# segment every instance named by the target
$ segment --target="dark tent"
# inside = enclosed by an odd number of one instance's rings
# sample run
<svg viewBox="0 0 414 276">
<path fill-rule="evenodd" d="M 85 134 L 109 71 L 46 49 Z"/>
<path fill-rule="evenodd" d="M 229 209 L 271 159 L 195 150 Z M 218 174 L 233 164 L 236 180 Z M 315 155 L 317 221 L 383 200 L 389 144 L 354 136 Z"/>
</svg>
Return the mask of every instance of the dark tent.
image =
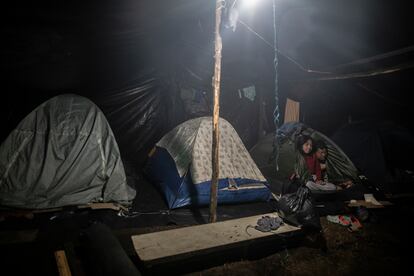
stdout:
<svg viewBox="0 0 414 276">
<path fill-rule="evenodd" d="M 336 131 L 332 138 L 347 154 L 361 172 L 375 185 L 384 191 L 389 193 L 413 190 L 414 180 L 413 172 L 414 170 L 414 137 L 410 131 L 392 122 L 384 122 L 363 121 L 348 124 Z"/>
<path fill-rule="evenodd" d="M 289 178 L 295 171 L 295 166 L 297 162 L 296 139 L 299 135 L 309 135 L 315 140 L 322 140 L 326 144 L 328 152 L 327 165 L 327 172 L 329 180 L 334 183 L 343 181 L 349 179 L 355 182 L 359 182 L 358 172 L 354 165 L 351 161 L 338 145 L 322 133 L 307 126 L 301 123 L 286 123 L 279 128 L 277 133 L 278 151 L 277 158 L 273 158 L 273 145 L 274 135 L 268 135 L 252 148 L 250 152 L 253 159 L 270 183 L 270 185 L 274 192 L 281 193 L 282 185 L 287 182 Z"/>
<path fill-rule="evenodd" d="M 135 190 L 127 185 L 125 173 L 117 144 L 111 129 L 103 114 L 97 106 L 87 99 L 74 95 L 62 95 L 53 98 L 39 106 L 24 119 L 0 146 L 0 205 L 21 208 L 50 208 L 68 205 L 76 205 L 97 202 L 118 202 L 126 204 L 130 203 L 135 195 Z"/>
</svg>

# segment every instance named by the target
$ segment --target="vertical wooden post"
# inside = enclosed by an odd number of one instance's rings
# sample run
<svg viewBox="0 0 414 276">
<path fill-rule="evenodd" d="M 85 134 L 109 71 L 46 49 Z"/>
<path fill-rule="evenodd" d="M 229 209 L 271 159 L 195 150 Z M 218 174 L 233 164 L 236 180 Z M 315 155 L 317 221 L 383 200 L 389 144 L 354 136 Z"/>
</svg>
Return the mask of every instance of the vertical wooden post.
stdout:
<svg viewBox="0 0 414 276">
<path fill-rule="evenodd" d="M 210 203 L 209 222 L 216 222 L 217 214 L 216 216 L 217 202 L 218 185 L 219 173 L 219 111 L 220 103 L 219 105 L 220 93 L 221 65 L 222 47 L 222 42 L 220 34 L 221 17 L 223 6 L 223 0 L 216 0 L 216 7 L 215 30 L 215 62 L 213 83 L 214 99 L 213 113 L 212 128 L 212 177 L 211 184 Z"/>
<path fill-rule="evenodd" d="M 59 250 L 54 252 L 55 257 L 58 269 L 59 275 L 62 276 L 70 276 L 72 275 L 70 270 L 68 262 L 66 256 L 65 251 L 61 250 Z"/>
</svg>

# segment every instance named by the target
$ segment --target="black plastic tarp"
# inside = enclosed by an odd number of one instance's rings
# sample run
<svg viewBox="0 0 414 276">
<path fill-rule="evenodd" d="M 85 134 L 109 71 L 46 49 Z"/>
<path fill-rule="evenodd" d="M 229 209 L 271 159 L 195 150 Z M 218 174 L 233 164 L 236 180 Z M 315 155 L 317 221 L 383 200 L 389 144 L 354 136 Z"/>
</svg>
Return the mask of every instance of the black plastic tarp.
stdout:
<svg viewBox="0 0 414 276">
<path fill-rule="evenodd" d="M 332 137 L 332 138 L 345 152 L 364 175 L 377 186 L 388 192 L 397 191 L 403 187 L 397 187 L 402 184 L 403 179 L 397 179 L 405 171 L 414 171 L 414 136 L 409 130 L 389 121 L 388 122 L 368 121 L 362 121 L 349 124 L 339 129 Z"/>
</svg>

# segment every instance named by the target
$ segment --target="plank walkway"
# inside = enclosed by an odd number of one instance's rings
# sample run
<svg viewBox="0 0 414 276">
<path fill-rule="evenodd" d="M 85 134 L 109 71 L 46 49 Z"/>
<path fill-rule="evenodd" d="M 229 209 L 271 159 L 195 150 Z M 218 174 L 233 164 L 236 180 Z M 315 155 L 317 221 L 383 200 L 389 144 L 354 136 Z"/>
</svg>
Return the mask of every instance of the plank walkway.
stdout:
<svg viewBox="0 0 414 276">
<path fill-rule="evenodd" d="M 248 241 L 279 235 L 284 233 L 298 231 L 300 228 L 284 224 L 276 230 L 271 232 L 261 232 L 253 228 L 262 216 L 277 216 L 277 212 L 265 214 L 218 222 L 175 229 L 132 236 L 132 241 L 135 249 L 141 261 L 152 263 L 156 263 L 175 256 L 191 255 L 201 251 L 211 250 L 231 246 Z"/>
</svg>

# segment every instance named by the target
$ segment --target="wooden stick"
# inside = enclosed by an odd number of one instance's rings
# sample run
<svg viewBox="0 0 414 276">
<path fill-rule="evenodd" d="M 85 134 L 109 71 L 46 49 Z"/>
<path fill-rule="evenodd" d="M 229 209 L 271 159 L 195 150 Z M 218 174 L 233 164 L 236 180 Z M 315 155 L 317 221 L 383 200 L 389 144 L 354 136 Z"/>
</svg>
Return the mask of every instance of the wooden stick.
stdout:
<svg viewBox="0 0 414 276">
<path fill-rule="evenodd" d="M 216 10 L 215 33 L 215 66 L 213 82 L 214 98 L 213 114 L 212 129 L 212 179 L 211 183 L 210 204 L 210 211 L 209 222 L 216 222 L 217 214 L 216 216 L 217 202 L 218 183 L 219 175 L 219 111 L 220 103 L 219 105 L 220 91 L 221 65 L 222 47 L 222 42 L 220 34 L 221 16 L 222 12 L 223 4 L 221 0 L 216 0 Z"/>
<path fill-rule="evenodd" d="M 55 257 L 59 273 L 60 276 L 71 276 L 71 273 L 66 256 L 65 251 L 61 250 L 54 252 Z"/>
</svg>

